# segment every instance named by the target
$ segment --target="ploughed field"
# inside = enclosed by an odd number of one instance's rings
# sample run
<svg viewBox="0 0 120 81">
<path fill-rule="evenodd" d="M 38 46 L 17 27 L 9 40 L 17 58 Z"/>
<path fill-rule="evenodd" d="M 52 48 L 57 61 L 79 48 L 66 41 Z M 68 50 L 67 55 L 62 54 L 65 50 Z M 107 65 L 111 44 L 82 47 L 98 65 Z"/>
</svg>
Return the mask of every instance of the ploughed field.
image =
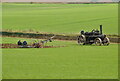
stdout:
<svg viewBox="0 0 120 81">
<path fill-rule="evenodd" d="M 30 31 L 38 32 L 61 33 L 70 34 L 74 34 L 79 33 L 79 31 L 83 30 L 87 31 L 91 31 L 93 29 L 99 29 L 99 25 L 102 24 L 103 26 L 103 32 L 106 34 L 118 34 L 118 8 L 117 10 L 118 4 L 23 4 L 7 3 L 3 3 L 3 30 L 7 30 L 11 31 L 11 30 L 15 31 L 32 32 Z"/>
<path fill-rule="evenodd" d="M 76 41 L 64 41 L 54 40 L 53 42 L 49 42 L 45 45 L 61 46 L 65 46 L 67 47 L 53 48 L 9 48 L 4 48 L 2 49 L 3 53 L 2 60 L 3 58 L 3 67 L 2 65 L 3 71 L 3 79 L 117 79 L 118 73 L 117 68 L 118 70 L 118 45 L 116 44 L 111 44 L 108 46 L 94 46 L 96 45 L 89 46 L 91 45 L 81 46 L 76 44 Z M 24 41 L 25 39 L 29 44 L 32 40 L 36 40 L 35 39 L 17 38 L 7 37 L 3 37 L 2 41 L 4 44 L 7 43 L 15 44 L 18 40 Z"/>
</svg>

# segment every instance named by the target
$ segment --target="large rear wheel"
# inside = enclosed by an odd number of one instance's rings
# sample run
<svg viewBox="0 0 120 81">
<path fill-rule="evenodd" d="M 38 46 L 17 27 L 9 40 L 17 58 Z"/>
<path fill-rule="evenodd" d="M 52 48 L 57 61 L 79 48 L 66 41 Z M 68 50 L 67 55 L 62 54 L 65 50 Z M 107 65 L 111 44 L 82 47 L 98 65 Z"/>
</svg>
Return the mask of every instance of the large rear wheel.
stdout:
<svg viewBox="0 0 120 81">
<path fill-rule="evenodd" d="M 79 45 L 84 45 L 86 40 L 84 35 L 82 35 L 78 37 L 77 41 Z"/>
<path fill-rule="evenodd" d="M 102 44 L 102 40 L 100 38 L 96 38 L 94 42 L 97 46 L 101 46 Z"/>
<path fill-rule="evenodd" d="M 110 41 L 108 37 L 105 37 L 103 41 L 103 45 L 108 46 L 110 43 Z"/>
</svg>

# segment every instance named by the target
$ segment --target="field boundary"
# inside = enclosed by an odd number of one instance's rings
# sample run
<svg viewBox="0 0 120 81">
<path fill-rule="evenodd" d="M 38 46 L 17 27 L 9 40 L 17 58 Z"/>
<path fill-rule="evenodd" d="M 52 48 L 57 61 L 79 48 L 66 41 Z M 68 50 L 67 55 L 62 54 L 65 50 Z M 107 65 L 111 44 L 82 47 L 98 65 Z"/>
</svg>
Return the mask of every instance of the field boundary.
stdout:
<svg viewBox="0 0 120 81">
<path fill-rule="evenodd" d="M 41 39 L 45 39 L 49 38 L 53 36 L 56 36 L 52 39 L 65 40 L 77 40 L 78 35 L 74 36 L 67 35 L 53 34 L 49 34 L 45 33 L 47 34 L 39 33 L 29 33 L 17 32 L 13 32 L 1 31 L 0 34 L 2 36 L 14 37 L 18 37 L 31 38 L 35 38 L 39 39 L 37 38 Z M 114 34 L 112 38 L 112 35 L 108 35 L 109 38 L 112 43 L 120 43 L 120 37 L 114 37 Z"/>
</svg>

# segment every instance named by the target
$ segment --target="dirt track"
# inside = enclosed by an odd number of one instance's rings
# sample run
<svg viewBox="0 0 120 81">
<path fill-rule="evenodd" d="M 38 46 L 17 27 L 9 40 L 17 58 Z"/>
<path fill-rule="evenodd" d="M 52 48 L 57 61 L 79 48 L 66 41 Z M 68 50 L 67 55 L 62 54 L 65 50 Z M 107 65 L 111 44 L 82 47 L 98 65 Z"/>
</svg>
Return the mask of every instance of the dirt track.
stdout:
<svg viewBox="0 0 120 81">
<path fill-rule="evenodd" d="M 29 45 L 25 47 L 21 47 L 16 44 L 0 44 L 0 47 L 3 48 L 35 48 L 33 47 L 30 45 Z M 39 48 L 56 48 L 65 47 L 63 46 L 44 46 L 42 47 Z"/>
</svg>

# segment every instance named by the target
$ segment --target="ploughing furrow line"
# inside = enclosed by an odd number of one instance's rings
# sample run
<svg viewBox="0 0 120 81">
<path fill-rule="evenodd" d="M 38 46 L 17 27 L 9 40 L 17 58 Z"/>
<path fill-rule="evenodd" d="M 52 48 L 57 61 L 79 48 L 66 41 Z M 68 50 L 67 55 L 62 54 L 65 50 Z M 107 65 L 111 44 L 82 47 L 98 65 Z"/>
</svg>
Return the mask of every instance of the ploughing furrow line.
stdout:
<svg viewBox="0 0 120 81">
<path fill-rule="evenodd" d="M 79 36 L 72 36 L 64 35 L 60 35 L 56 34 L 58 35 L 52 34 L 48 34 L 34 33 L 30 33 L 16 32 L 11 32 L 5 31 L 1 31 L 0 34 L 2 36 L 14 37 L 18 37 L 31 38 L 35 38 L 44 39 L 49 38 L 53 36 L 56 36 L 52 39 L 65 40 L 77 40 L 77 37 Z M 109 38 L 112 43 L 120 43 L 120 38 L 118 37 L 109 37 Z"/>
<path fill-rule="evenodd" d="M 23 46 L 19 46 L 16 44 L 9 44 L 5 43 L 7 44 L 0 44 L 0 47 L 3 48 L 36 48 L 31 45 Z M 45 46 L 41 47 L 38 48 L 55 48 L 66 47 L 64 46 Z"/>
</svg>

